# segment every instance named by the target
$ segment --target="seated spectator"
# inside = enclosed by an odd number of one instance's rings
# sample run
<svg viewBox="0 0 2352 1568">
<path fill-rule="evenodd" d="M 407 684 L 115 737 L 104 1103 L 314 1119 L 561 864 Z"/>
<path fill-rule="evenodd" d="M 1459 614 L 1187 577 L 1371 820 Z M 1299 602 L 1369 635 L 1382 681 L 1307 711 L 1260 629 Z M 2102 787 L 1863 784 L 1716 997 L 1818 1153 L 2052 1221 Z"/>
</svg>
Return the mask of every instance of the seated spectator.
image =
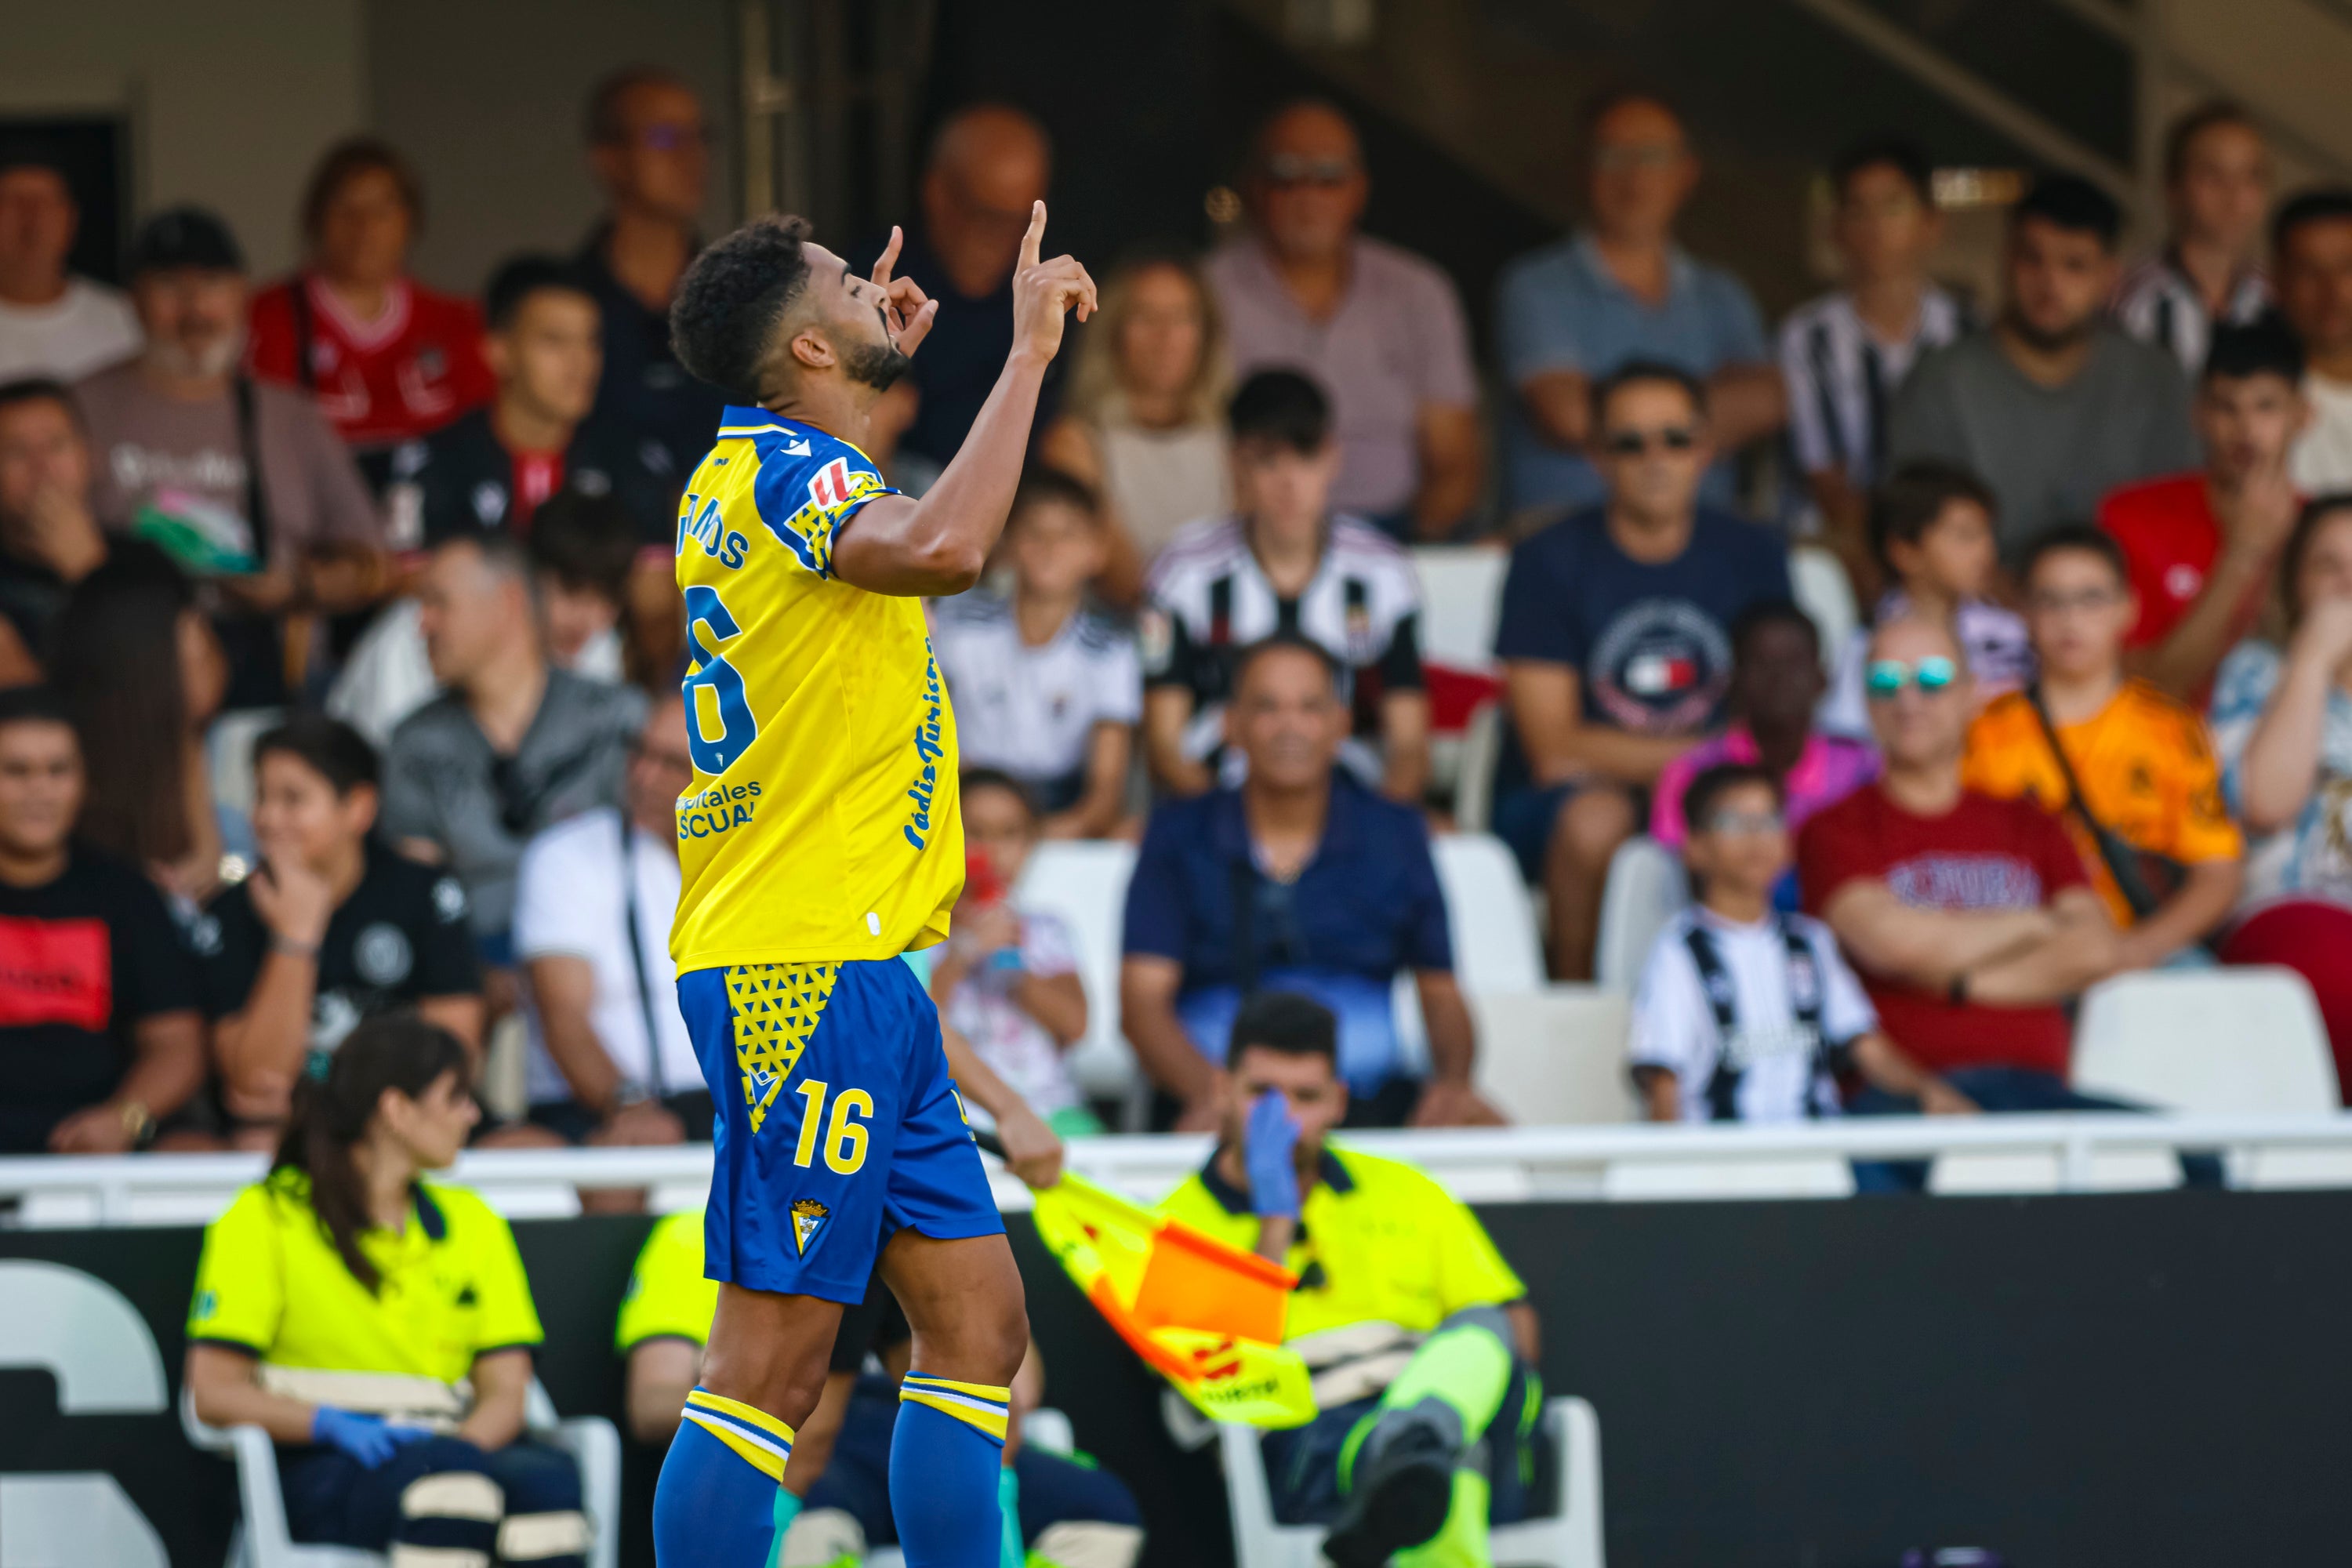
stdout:
<svg viewBox="0 0 2352 1568">
<path fill-rule="evenodd" d="M 390 479 L 392 453 L 400 444 L 424 436 L 489 399 L 493 384 L 482 357 L 480 312 L 471 300 L 426 289 L 408 276 L 410 250 L 424 218 L 421 184 L 405 157 L 375 137 L 357 136 L 338 142 L 320 160 L 304 195 L 299 216 L 307 261 L 295 274 L 255 295 L 245 358 L 254 376 L 310 393 L 379 494 Z"/>
<path fill-rule="evenodd" d="M 2126 664 L 2158 688 L 2185 700 L 2203 702 L 2223 655 L 2252 630 L 2264 605 L 2282 548 L 2302 507 L 2288 466 L 2294 441 L 2310 416 L 2302 392 L 2303 356 L 2292 335 L 2268 319 L 2259 325 L 2218 327 L 2199 383 L 2194 414 L 2206 457 L 2202 469 L 2124 487 L 2101 500 L 2097 521 L 2123 549 L 2139 613 L 2127 639 Z"/>
<path fill-rule="evenodd" d="M 1870 611 L 1873 626 L 1917 618 L 1949 626 L 1963 650 L 1976 701 L 1989 701 L 2023 686 L 2034 671 L 2031 640 L 2022 618 L 1992 597 L 2001 578 L 1995 497 L 1974 475 L 1939 460 L 1922 459 L 1902 465 L 1873 497 L 1869 524 L 1871 549 L 1889 586 Z M 1867 742 L 1874 734 L 1864 680 L 1872 633 L 1858 627 L 1840 652 L 1818 721 L 1830 733 Z"/>
<path fill-rule="evenodd" d="M 1947 625 L 1913 617 L 1883 625 L 1873 637 L 1868 683 L 1885 776 L 1811 820 L 1799 838 L 1799 868 L 1808 910 L 1829 925 L 1855 965 L 1887 1036 L 1906 1057 L 1985 1110 L 2114 1109 L 2067 1089 L 2072 1029 L 2063 1004 L 2116 969 L 2118 932 L 2061 822 L 2031 798 L 2000 799 L 1966 788 L 1960 773 L 1972 692 L 1958 645 Z M 1848 1107 L 1854 1111 L 1959 1110 L 1958 1104 L 1864 1089 Z"/>
<path fill-rule="evenodd" d="M 1696 776 L 1687 797 L 1693 820 L 1685 854 L 1696 900 L 1671 921 L 1652 947 L 1634 998 L 1627 1056 L 1649 1121 L 1787 1122 L 1840 1113 L 1839 1077 L 1853 1073 L 1870 1085 L 1949 1111 L 1973 1109 L 1955 1091 L 1916 1066 L 1879 1029 L 1875 1014 L 1825 926 L 1805 916 L 1775 912 L 1774 899 L 1792 864 L 1780 781 L 1769 770 L 1751 764 L 1723 763 Z"/>
<path fill-rule="evenodd" d="M 572 272 L 597 306 L 603 346 L 593 416 L 653 447 L 649 466 L 677 488 L 707 452 L 726 401 L 720 393 L 686 373 L 671 347 L 668 313 L 678 282 L 697 251 L 709 176 L 710 138 L 697 96 L 684 79 L 664 67 L 635 66 L 617 70 L 598 82 L 586 107 L 587 163 L 605 200 L 604 213 L 572 261 Z"/>
<path fill-rule="evenodd" d="M 1444 897 L 1420 811 L 1371 795 L 1337 763 L 1348 719 L 1340 696 L 1345 674 L 1326 649 L 1294 634 L 1277 633 L 1241 652 L 1224 726 L 1248 765 L 1242 784 L 1163 805 L 1151 816 L 1127 896 L 1120 994 L 1121 1022 L 1147 1077 L 1176 1103 L 1180 1131 L 1215 1126 L 1218 1073 L 1241 1005 L 1264 987 L 1297 989 L 1328 1003 L 1342 1017 L 1339 1058 L 1360 1125 L 1447 1125 L 1498 1120 L 1470 1088 L 1475 1034 L 1455 978 Z M 1427 1027 L 1433 1077 L 1424 1083 L 1407 1075 L 1395 1032 L 1390 995 L 1397 974 L 1412 972 Z"/>
<path fill-rule="evenodd" d="M 248 859 L 254 844 L 243 814 L 214 802 L 205 736 L 221 704 L 228 675 L 212 626 L 196 607 L 193 585 L 169 560 L 143 542 L 121 541 L 112 546 L 108 562 L 76 584 L 61 613 L 51 647 L 55 683 L 79 731 L 89 782 L 78 832 L 92 844 L 143 869 L 187 916 L 221 885 L 229 856 Z"/>
<path fill-rule="evenodd" d="M 2227 963 L 2284 963 L 2312 983 L 2337 1058 L 2339 1082 L 2352 1087 L 2352 970 L 2344 960 L 2352 948 L 2352 502 L 2339 497 L 2316 500 L 2305 510 L 2283 553 L 2279 577 L 2284 613 L 2280 640 L 2249 639 L 2226 657 L 2217 677 L 2211 713 L 2226 800 L 2251 839 L 2241 921 L 2230 931 L 2220 951 Z"/>
<path fill-rule="evenodd" d="M 1478 389 L 1462 306 L 1450 276 L 1424 258 L 1359 232 L 1370 184 L 1355 127 L 1326 100 L 1301 100 L 1277 110 L 1258 130 L 1244 184 L 1250 232 L 1218 249 L 1205 268 L 1223 315 L 1236 374 L 1245 377 L 1275 367 L 1300 370 L 1329 391 L 1339 454 L 1330 492 L 1335 509 L 1363 517 L 1399 539 L 1450 538 L 1480 498 L 1485 449 L 1477 419 Z"/>
<path fill-rule="evenodd" d="M 2137 611 L 2121 552 L 2110 536 L 2085 524 L 2051 531 L 2029 549 L 2021 579 L 2041 673 L 2035 685 L 1988 705 L 1971 727 L 1961 776 L 1966 787 L 2000 797 L 2030 796 L 2063 819 L 2121 934 L 2113 961 L 2117 970 L 2160 966 L 2205 941 L 2231 913 L 2243 883 L 2244 843 L 2223 804 L 2219 768 L 2200 714 L 2124 672 L 2123 642 Z"/>
<path fill-rule="evenodd" d="M 2303 347 L 2306 372 L 2303 388 L 2312 416 L 2297 439 L 2290 459 L 2290 476 L 2303 493 L 2315 496 L 2352 488 L 2352 187 L 2330 186 L 2304 190 L 2283 204 L 2272 223 L 2273 255 L 2280 313 Z"/>
<path fill-rule="evenodd" d="M 961 802 L 970 868 L 949 941 L 935 950 L 928 986 L 943 1016 L 990 1068 L 1063 1138 L 1097 1135 L 1106 1131 L 1086 1105 L 1063 1058 L 1087 1032 L 1088 1001 L 1077 970 L 1075 942 L 1060 920 L 1048 912 L 1015 910 L 1009 900 L 1041 836 L 1039 821 L 1027 789 L 1006 773 L 968 768 L 961 777 Z"/>
<path fill-rule="evenodd" d="M 225 1112 L 245 1135 L 231 1138 L 242 1147 L 268 1147 L 289 1114 L 294 1086 L 307 1071 L 316 1073 L 357 1025 L 392 1010 L 408 1008 L 457 1038 L 478 1063 L 485 1018 L 463 890 L 453 878 L 415 864 L 382 846 L 373 836 L 379 803 L 377 753 L 355 731 L 330 718 L 304 715 L 263 733 L 254 743 L 254 826 L 260 858 L 252 874 L 215 898 L 191 929 Z"/>
<path fill-rule="evenodd" d="M 636 521 L 642 540 L 667 547 L 672 538 L 677 479 L 647 468 L 640 437 L 589 417 L 598 383 L 600 348 L 595 300 L 553 258 L 522 256 L 501 266 L 487 289 L 488 332 L 481 345 L 496 386 L 493 401 L 399 451 L 391 462 L 394 486 L 390 501 L 399 532 L 429 547 L 454 537 L 499 530 L 527 538 L 536 509 L 563 489 L 615 498 Z"/>
<path fill-rule="evenodd" d="M 2001 312 L 1991 327 L 1926 356 L 1905 382 L 1889 414 L 1890 459 L 1939 458 L 1981 477 L 1993 493 L 2003 555 L 2012 561 L 2032 538 L 2056 523 L 2089 516 L 2102 495 L 2116 486 L 2190 467 L 2197 456 L 2185 376 L 2170 353 L 2131 338 L 2110 322 L 2105 312 L 2116 284 L 2120 210 L 2106 193 L 2076 175 L 2045 175 L 2010 210 Z"/>
<path fill-rule="evenodd" d="M 929 331 L 904 378 L 917 402 L 913 420 L 899 441 L 904 450 L 944 468 L 952 459 L 993 386 L 1013 344 L 1013 277 L 1034 204 L 1047 195 L 1053 152 L 1045 131 L 1032 115 L 1002 101 L 968 104 L 948 116 L 931 138 L 917 188 L 917 220 L 884 245 L 872 246 L 853 259 L 863 277 L 889 243 L 898 244 L 893 275 L 914 280 L 937 308 Z M 1058 377 L 1050 368 L 1039 406 L 1039 428 L 1047 422 Z"/>
<path fill-rule="evenodd" d="M 1725 731 L 1676 756 L 1661 773 L 1653 802 L 1649 833 L 1660 843 L 1679 852 L 1688 835 L 1686 791 L 1700 773 L 1728 764 L 1758 765 L 1775 781 L 1789 832 L 1878 775 L 1875 752 L 1862 742 L 1815 730 L 1813 719 L 1824 688 L 1819 631 L 1805 612 L 1791 601 L 1764 601 L 1742 612 L 1729 629 L 1733 662 L 1727 707 L 1734 721 Z M 1784 881 L 1775 900 L 1781 909 L 1795 908 L 1793 878 Z"/>
<path fill-rule="evenodd" d="M 1090 484 L 1100 495 L 1111 548 L 1097 588 L 1112 603 L 1129 609 L 1140 602 L 1146 571 L 1183 524 L 1231 510 L 1230 458 L 1223 412 L 1230 377 L 1218 310 L 1199 267 L 1181 252 L 1148 252 L 1119 262 L 1102 283 L 1100 309 L 1079 343 L 1061 416 L 1045 432 L 1038 447 L 1042 460 Z"/>
<path fill-rule="evenodd" d="M 1429 772 L 1429 710 L 1419 650 L 1419 584 L 1409 557 L 1376 528 L 1328 508 L 1332 484 L 1341 458 L 1328 402 L 1314 383 L 1294 373 L 1273 370 L 1254 375 L 1235 393 L 1230 409 L 1237 514 L 1185 530 L 1153 566 L 1142 624 L 1145 755 L 1154 780 L 1168 792 L 1185 796 L 1239 782 L 1243 763 L 1223 723 L 1239 655 L 1276 632 L 1303 637 L 1325 649 L 1343 671 L 1342 704 L 1353 713 L 1342 763 L 1392 800 L 1419 803 Z"/>
<path fill-rule="evenodd" d="M 2258 267 L 2263 221 L 2270 205 L 2273 169 L 2263 134 L 2242 107 L 2224 100 L 2200 105 L 2174 121 L 2166 137 L 2164 162 L 2168 232 L 2163 247 L 2126 274 L 2113 305 L 2117 323 L 2134 337 L 2171 353 L 2185 373 L 2194 377 L 2205 367 L 2216 329 L 2249 326 L 2267 313 L 2273 300 L 2270 284 Z"/>
<path fill-rule="evenodd" d="M 1729 506 L 1735 500 L 1731 453 L 1783 425 L 1787 395 L 1754 300 L 1736 276 L 1687 256 L 1674 240 L 1675 221 L 1698 181 L 1699 164 L 1677 112 L 1651 92 L 1620 89 L 1590 105 L 1583 119 L 1589 229 L 1510 263 L 1496 286 L 1497 360 L 1517 397 L 1504 425 L 1507 505 L 1515 517 L 1541 522 L 1603 500 L 1609 486 L 1597 458 L 1594 388 L 1636 363 L 1672 365 L 1704 387 L 1713 428 L 1712 453 L 1725 458 L 1706 474 L 1703 498 L 1711 507 Z"/>
<path fill-rule="evenodd" d="M 504 967 L 509 958 L 517 865 L 529 838 L 572 814 L 618 805 L 628 744 L 643 721 L 644 700 L 635 691 L 585 679 L 548 664 L 530 596 L 530 564 L 520 545 L 499 533 L 451 540 L 435 552 L 419 585 L 420 621 L 432 669 L 445 689 L 395 728 L 387 752 L 381 819 L 384 834 L 407 854 L 453 871 L 466 892 L 485 961 Z"/>
<path fill-rule="evenodd" d="M 525 979 L 533 1047 L 529 1076 L 530 1120 L 572 1143 L 653 1144 L 710 1141 L 714 1108 L 670 982 L 669 926 L 680 892 L 676 807 L 693 784 L 684 700 L 673 690 L 653 705 L 631 746 L 621 808 L 582 812 L 538 835 L 524 851 L 515 878 L 514 952 Z"/>
<path fill-rule="evenodd" d="M 1014 592 L 1009 601 L 982 587 L 934 604 L 932 635 L 938 662 L 954 704 L 963 765 L 1002 771 L 1015 777 L 1048 815 L 1042 829 L 1048 837 L 1097 837 L 1109 833 L 1124 813 L 1136 727 L 1141 716 L 1141 681 L 1134 642 L 1119 626 L 1085 606 L 1086 585 L 1107 557 L 1107 528 L 1092 494 L 1077 482 L 1051 469 L 1024 478 L 1004 526 L 1002 551 L 1010 566 Z"/>
<path fill-rule="evenodd" d="M 1836 205 L 1830 233 L 1842 261 L 1840 287 L 1791 312 L 1779 331 L 1779 359 L 1787 387 L 1790 442 L 1821 518 L 1823 539 L 1845 564 L 1861 599 L 1874 597 L 1880 576 L 1865 536 L 1869 497 L 1885 474 L 1886 414 L 1889 400 L 1921 354 L 1955 341 L 1969 326 L 1964 305 L 1928 276 L 1928 263 L 1942 238 L 1943 224 L 1933 193 L 1933 168 L 1924 152 L 1908 142 L 1885 139 L 1864 142 L 1842 154 L 1831 170 Z"/>
<path fill-rule="evenodd" d="M 1590 975 L 1601 887 L 1615 849 L 1650 817 L 1648 795 L 1664 768 L 1717 724 L 1732 672 L 1727 626 L 1750 605 L 1790 597 L 1786 552 L 1775 534 L 1698 503 L 1701 483 L 1713 452 L 1705 392 L 1686 373 L 1664 365 L 1635 362 L 1593 386 L 1594 447 L 1610 491 L 1607 504 L 1546 528 L 1517 546 L 1506 583 L 1495 647 L 1504 668 L 1515 742 L 1501 767 L 1495 825 L 1549 900 L 1553 973 L 1564 980 Z"/>
<path fill-rule="evenodd" d="M 92 456 L 79 410 L 66 388 L 55 380 L 29 379 L 0 384 L 0 616 L 7 626 L 0 646 L 0 677 L 29 678 L 32 667 L 46 659 L 70 589 L 108 560 L 110 546 L 92 510 Z"/>
<path fill-rule="evenodd" d="M 527 549 L 532 570 L 532 586 L 551 664 L 590 681 L 622 681 L 638 650 L 625 646 L 621 626 L 642 558 L 640 522 L 608 493 L 593 496 L 569 489 L 557 492 L 535 513 Z M 418 602 L 413 595 L 386 607 L 355 643 L 328 694 L 326 709 L 380 746 L 399 723 L 435 696 L 438 685 L 425 647 Z"/>
<path fill-rule="evenodd" d="M 591 1537 L 573 1458 L 526 1434 L 526 1404 L 541 1330 L 522 1262 L 507 1223 L 474 1192 L 421 1179 L 453 1163 L 479 1117 L 468 1051 L 449 1033 L 415 1017 L 383 1016 L 352 1030 L 321 1078 L 303 1078 L 289 1126 L 267 1174 L 206 1228 L 188 1323 L 184 1381 L 196 1418 L 216 1426 L 259 1426 L 276 1440 L 287 1523 L 293 1541 L 390 1552 L 394 1562 L 474 1562 L 525 1560 L 556 1568 L 584 1568 Z"/>
<path fill-rule="evenodd" d="M 0 927 L 7 959 L 0 973 L 0 1153 L 117 1153 L 141 1147 L 197 1092 L 206 1074 L 195 974 L 159 894 L 135 868 L 71 838 L 87 777 L 68 711 L 57 697 L 38 687 L 0 689 Z"/>
<path fill-rule="evenodd" d="M 247 308 L 243 254 L 218 218 L 198 208 L 174 208 L 148 220 L 133 241 L 127 267 L 147 345 L 140 357 L 93 375 L 75 386 L 98 459 L 96 511 L 105 526 L 150 537 L 205 582 L 208 600 L 231 661 L 231 709 L 284 702 L 288 660 L 277 615 L 299 603 L 331 612 L 359 608 L 376 596 L 383 577 L 379 518 L 355 465 L 311 400 L 291 389 L 252 383 L 238 371 Z"/>
<path fill-rule="evenodd" d="M 18 140 L 0 147 L 0 382 L 27 376 L 75 379 L 138 353 L 142 337 L 138 321 L 121 292 L 68 270 L 80 216 L 58 152 L 36 142 Z"/>
<path fill-rule="evenodd" d="M 1415 1167 L 1328 1142 L 1351 1105 L 1329 1012 L 1299 995 L 1272 993 L 1256 997 L 1235 1021 L 1232 1059 L 1215 1085 L 1217 1145 L 1208 1163 L 1161 1203 L 1159 1212 L 1317 1281 L 1291 1296 L 1285 1341 L 1317 1372 L 1318 1414 L 1307 1426 L 1265 1434 L 1265 1460 L 1277 1521 L 1331 1526 L 1322 1554 L 1335 1563 L 1487 1563 L 1487 1525 L 1512 1522 L 1531 1511 L 1528 1477 L 1541 1472 L 1528 1446 L 1538 1425 L 1538 1318 L 1525 1289 L 1471 1211 Z"/>
</svg>

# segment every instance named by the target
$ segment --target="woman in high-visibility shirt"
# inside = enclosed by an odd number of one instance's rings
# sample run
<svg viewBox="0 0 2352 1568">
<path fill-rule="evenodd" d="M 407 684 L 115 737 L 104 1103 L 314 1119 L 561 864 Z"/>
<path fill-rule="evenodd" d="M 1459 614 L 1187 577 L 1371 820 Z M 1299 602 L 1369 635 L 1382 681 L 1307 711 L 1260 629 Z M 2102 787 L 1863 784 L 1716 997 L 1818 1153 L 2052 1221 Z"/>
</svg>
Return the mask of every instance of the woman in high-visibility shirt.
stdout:
<svg viewBox="0 0 2352 1568">
<path fill-rule="evenodd" d="M 245 1191 L 206 1233 L 190 1317 L 186 1380 L 198 1415 L 212 1426 L 258 1425 L 277 1439 L 289 1526 L 295 1540 L 388 1552 L 394 1568 L 479 1568 L 494 1562 L 580 1568 L 589 1542 L 577 1471 L 568 1455 L 523 1436 L 532 1350 L 542 1335 L 509 1226 L 475 1194 L 419 1180 L 454 1162 L 477 1118 L 466 1049 L 444 1029 L 399 1013 L 363 1022 L 296 1092 L 293 1117 L 267 1178 Z"/>
</svg>

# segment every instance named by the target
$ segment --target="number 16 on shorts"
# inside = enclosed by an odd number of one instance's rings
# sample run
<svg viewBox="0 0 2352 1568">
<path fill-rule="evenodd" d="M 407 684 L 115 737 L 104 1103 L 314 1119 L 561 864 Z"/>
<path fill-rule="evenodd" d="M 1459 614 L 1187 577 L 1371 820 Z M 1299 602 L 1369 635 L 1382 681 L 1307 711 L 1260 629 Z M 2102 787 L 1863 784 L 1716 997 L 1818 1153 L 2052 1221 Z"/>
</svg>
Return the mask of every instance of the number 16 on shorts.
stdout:
<svg viewBox="0 0 2352 1568">
<path fill-rule="evenodd" d="M 793 1163 L 803 1168 L 811 1168 L 821 1148 L 825 1167 L 844 1177 L 857 1173 L 866 1163 L 868 1137 L 865 1121 L 874 1115 L 872 1097 L 863 1089 L 846 1088 L 835 1094 L 824 1080 L 806 1079 L 794 1087 L 804 1103 Z M 828 1095 L 832 1100 L 829 1123 L 825 1114 Z"/>
</svg>

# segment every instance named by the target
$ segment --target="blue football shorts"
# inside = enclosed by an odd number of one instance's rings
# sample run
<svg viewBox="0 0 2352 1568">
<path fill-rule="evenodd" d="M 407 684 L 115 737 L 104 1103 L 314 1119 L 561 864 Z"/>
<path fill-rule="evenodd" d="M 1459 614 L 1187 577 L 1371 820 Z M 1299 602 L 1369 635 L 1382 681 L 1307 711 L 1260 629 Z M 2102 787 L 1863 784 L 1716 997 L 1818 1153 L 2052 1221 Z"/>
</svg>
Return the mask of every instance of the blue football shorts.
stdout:
<svg viewBox="0 0 2352 1568">
<path fill-rule="evenodd" d="M 716 1107 L 714 1170 L 706 1218 L 706 1275 L 749 1289 L 814 1296 L 847 1304 L 863 1301 L 880 1247 L 902 1226 L 940 1240 L 1002 1234 L 1003 1226 L 948 1069 L 936 1008 L 907 963 L 895 959 L 730 966 L 694 971 L 677 979 L 679 1004 Z"/>
</svg>

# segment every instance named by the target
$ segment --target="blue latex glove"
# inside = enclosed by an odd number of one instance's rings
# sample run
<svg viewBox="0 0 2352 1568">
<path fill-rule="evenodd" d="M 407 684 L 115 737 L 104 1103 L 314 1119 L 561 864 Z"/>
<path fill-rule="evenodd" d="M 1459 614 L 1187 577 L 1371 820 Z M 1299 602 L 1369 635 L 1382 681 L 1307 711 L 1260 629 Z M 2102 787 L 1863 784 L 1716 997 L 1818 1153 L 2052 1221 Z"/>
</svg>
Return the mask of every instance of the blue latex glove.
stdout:
<svg viewBox="0 0 2352 1568">
<path fill-rule="evenodd" d="M 1252 1211 L 1258 1216 L 1297 1218 L 1302 1208 L 1294 1154 L 1300 1131 L 1283 1094 L 1270 1089 L 1253 1106 L 1245 1127 L 1244 1162 L 1251 1190 Z"/>
<path fill-rule="evenodd" d="M 377 1415 L 322 1406 L 315 1414 L 311 1432 L 312 1441 L 337 1449 L 372 1470 L 388 1460 L 402 1447 L 432 1435 L 422 1427 L 392 1426 Z"/>
</svg>

